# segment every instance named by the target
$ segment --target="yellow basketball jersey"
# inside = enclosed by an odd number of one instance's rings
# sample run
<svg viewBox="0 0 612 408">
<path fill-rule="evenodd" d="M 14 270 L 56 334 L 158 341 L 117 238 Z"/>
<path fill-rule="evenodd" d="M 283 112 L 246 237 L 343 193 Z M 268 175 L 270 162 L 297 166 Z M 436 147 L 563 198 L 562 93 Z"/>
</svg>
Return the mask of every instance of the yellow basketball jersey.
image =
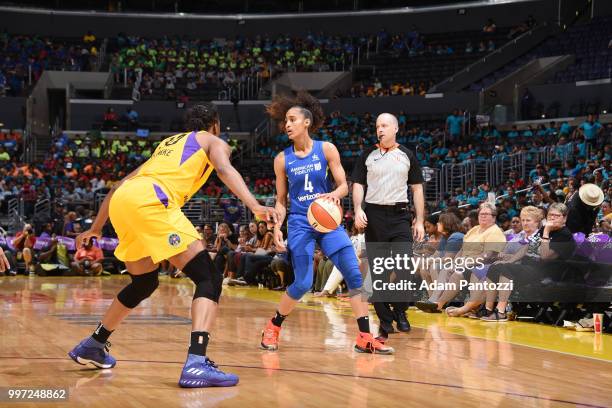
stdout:
<svg viewBox="0 0 612 408">
<path fill-rule="evenodd" d="M 142 165 L 136 177 L 148 177 L 156 180 L 159 185 L 154 188 L 159 199 L 166 207 L 171 206 L 182 207 L 204 184 L 214 169 L 206 154 L 197 141 L 196 132 L 178 134 L 162 140 L 149 160 Z"/>
</svg>

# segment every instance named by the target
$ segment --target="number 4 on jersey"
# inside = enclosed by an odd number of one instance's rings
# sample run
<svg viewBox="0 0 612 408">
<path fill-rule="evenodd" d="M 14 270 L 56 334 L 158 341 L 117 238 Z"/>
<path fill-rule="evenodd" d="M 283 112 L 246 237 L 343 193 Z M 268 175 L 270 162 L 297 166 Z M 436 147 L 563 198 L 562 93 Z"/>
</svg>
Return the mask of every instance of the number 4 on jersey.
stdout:
<svg viewBox="0 0 612 408">
<path fill-rule="evenodd" d="M 304 190 L 307 192 L 311 193 L 315 190 L 314 189 L 312 182 L 310 182 L 308 177 L 308 173 L 306 173 L 305 178 Z"/>
</svg>

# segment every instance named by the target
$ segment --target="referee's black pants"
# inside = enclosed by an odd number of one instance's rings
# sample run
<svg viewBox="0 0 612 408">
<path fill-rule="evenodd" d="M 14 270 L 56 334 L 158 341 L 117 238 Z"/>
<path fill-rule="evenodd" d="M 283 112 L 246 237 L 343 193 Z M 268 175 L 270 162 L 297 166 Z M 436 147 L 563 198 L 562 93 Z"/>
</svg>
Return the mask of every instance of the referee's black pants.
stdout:
<svg viewBox="0 0 612 408">
<path fill-rule="evenodd" d="M 368 242 L 390 242 L 394 243 L 405 242 L 407 243 L 406 247 L 410 257 L 412 254 L 412 226 L 410 214 L 409 215 L 407 204 L 398 204 L 394 206 L 388 206 L 369 204 L 366 203 L 365 212 L 368 222 L 365 234 L 366 244 L 366 250 Z M 381 322 L 390 325 L 396 318 L 396 314 L 405 313 L 408 308 L 408 302 L 373 302 L 376 313 Z"/>
</svg>

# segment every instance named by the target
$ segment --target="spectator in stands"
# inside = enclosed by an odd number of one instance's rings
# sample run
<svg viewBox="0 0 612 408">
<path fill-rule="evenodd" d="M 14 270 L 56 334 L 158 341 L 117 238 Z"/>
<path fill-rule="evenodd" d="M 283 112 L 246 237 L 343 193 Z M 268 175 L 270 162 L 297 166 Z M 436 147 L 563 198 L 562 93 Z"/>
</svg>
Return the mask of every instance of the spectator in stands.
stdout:
<svg viewBox="0 0 612 408">
<path fill-rule="evenodd" d="M 238 200 L 234 197 L 228 198 L 230 199 L 221 200 L 221 204 L 220 206 L 224 211 L 224 222 L 228 224 L 232 225 L 238 222 L 242 215 L 242 208 Z"/>
<path fill-rule="evenodd" d="M 573 255 L 576 245 L 571 232 L 565 225 L 568 214 L 568 209 L 563 203 L 554 203 L 549 207 L 545 226 L 528 235 L 531 229 L 525 233 L 527 243 L 519 252 L 489 269 L 488 275 L 489 281 L 506 283 L 512 281 L 514 288 L 524 289 L 525 284 L 537 284 L 545 277 L 556 277 L 565 270 L 563 259 L 567 260 Z M 498 291 L 499 301 L 497 308 L 483 320 L 495 322 L 508 320 L 505 314 L 510 291 Z M 528 207 L 525 210 L 533 224 L 537 218 L 536 212 Z M 523 212 L 520 217 L 523 219 Z"/>
<path fill-rule="evenodd" d="M 526 244 L 533 240 L 538 233 L 543 215 L 542 210 L 532 206 L 526 206 L 521 211 L 521 224 L 522 230 L 512 238 L 497 261 L 493 263 L 487 272 L 487 282 L 491 283 L 496 282 L 507 282 L 507 278 L 503 277 L 500 281 L 500 272 L 509 264 L 513 264 L 520 261 L 525 256 L 527 247 Z M 497 296 L 497 290 L 488 290 L 486 293 L 486 310 L 492 312 L 485 316 L 481 317 L 481 320 L 492 322 L 503 322 L 507 321 L 506 310 L 510 291 L 506 291 L 500 292 L 500 298 L 496 309 L 492 309 Z"/>
<path fill-rule="evenodd" d="M 214 232 L 214 230 L 211 224 L 205 224 L 202 229 L 203 231 L 203 240 L 205 244 L 205 246 L 209 252 L 214 250 L 214 245 L 216 240 L 216 236 Z"/>
<path fill-rule="evenodd" d="M 453 212 L 445 212 L 440 215 L 437 225 L 437 228 L 441 235 L 441 238 L 437 248 L 436 252 L 431 255 L 431 259 L 453 259 L 461 248 L 464 236 L 460 220 Z M 439 270 L 434 263 L 431 268 L 421 268 L 419 272 L 423 280 L 429 283 L 436 282 L 443 283 L 441 279 L 446 279 L 447 274 L 440 276 Z M 440 291 L 435 297 L 433 290 L 428 289 L 429 299 L 424 302 L 417 302 L 417 307 L 424 311 L 438 311 L 437 307 L 432 307 L 437 302 Z"/>
<path fill-rule="evenodd" d="M 509 33 L 507 37 L 509 39 L 528 31 L 530 29 L 535 25 L 535 20 L 532 20 L 534 16 L 528 16 L 531 18 L 529 18 L 517 26 L 512 28 Z"/>
<path fill-rule="evenodd" d="M 581 123 L 574 131 L 574 138 L 578 135 L 584 136 L 586 142 L 592 149 L 603 148 L 603 144 L 600 146 L 598 143 L 598 137 L 602 134 L 603 128 L 601 124 L 597 119 L 596 121 L 595 115 L 589 114 L 585 122 Z"/>
<path fill-rule="evenodd" d="M 246 254 L 255 252 L 257 245 L 257 232 L 258 228 L 256 222 L 252 222 L 247 226 L 241 226 L 239 231 L 238 244 L 235 250 L 230 250 L 226 257 L 227 259 L 224 279 L 223 284 L 228 284 L 236 278 L 236 272 L 240 263 L 240 258 Z"/>
<path fill-rule="evenodd" d="M 506 236 L 506 232 L 510 230 L 511 224 L 511 219 L 507 214 L 503 213 L 501 213 L 497 218 L 497 223 L 498 225 L 504 233 Z"/>
<path fill-rule="evenodd" d="M 128 130 L 132 130 L 137 128 L 138 126 L 139 116 L 138 112 L 137 112 L 131 108 L 128 108 L 125 114 L 125 118 L 127 122 L 128 126 Z"/>
<path fill-rule="evenodd" d="M 465 53 L 468 54 L 472 53 L 474 51 L 474 47 L 471 41 L 468 41 L 465 48 Z"/>
<path fill-rule="evenodd" d="M 88 31 L 83 37 L 83 42 L 87 45 L 91 45 L 96 42 L 96 38 L 92 31 Z"/>
<path fill-rule="evenodd" d="M 23 229 L 16 234 L 13 240 L 13 246 L 16 252 L 15 255 L 17 262 L 23 260 L 25 264 L 25 268 L 26 272 L 34 272 L 34 266 L 32 263 L 34 256 L 34 246 L 36 242 L 36 237 L 31 224 L 25 224 Z"/>
<path fill-rule="evenodd" d="M 426 233 L 425 240 L 426 245 L 422 248 L 426 254 L 428 256 L 434 253 L 438 248 L 438 246 L 443 238 L 442 232 L 438 230 L 439 216 L 437 215 L 431 215 L 426 218 L 424 223 L 425 233 Z"/>
<path fill-rule="evenodd" d="M 545 209 L 552 203 L 552 201 L 549 195 L 539 184 L 534 184 L 531 194 L 530 205 L 540 208 Z"/>
<path fill-rule="evenodd" d="M 76 231 L 75 230 L 75 225 L 78 224 L 77 219 L 77 214 L 75 211 L 71 211 L 66 214 L 64 221 L 64 225 L 62 235 L 74 238 L 78 235 Z"/>
<path fill-rule="evenodd" d="M 103 125 L 103 129 L 106 130 L 113 130 L 117 128 L 117 122 L 118 118 L 117 115 L 112 107 L 109 107 L 104 115 L 103 120 L 104 120 Z"/>
<path fill-rule="evenodd" d="M 601 206 L 605 199 L 605 195 L 601 188 L 596 185 L 588 182 L 579 188 L 578 192 L 569 197 L 567 205 L 568 211 L 567 226 L 572 233 L 582 232 L 587 237 L 592 231 L 594 226 Z"/>
<path fill-rule="evenodd" d="M 532 109 L 534 105 L 534 98 L 528 88 L 525 88 L 523 94 L 521 98 L 521 120 L 528 120 L 532 118 Z"/>
<path fill-rule="evenodd" d="M 506 236 L 515 235 L 519 233 L 520 233 L 523 228 L 520 217 L 516 216 L 513 216 L 510 223 L 510 228 L 503 232 Z"/>
<path fill-rule="evenodd" d="M 223 223 L 219 224 L 217 237 L 214 244 L 216 255 L 214 261 L 217 271 L 222 274 L 226 268 L 228 252 L 236 250 L 238 243 L 238 237 L 234 232 L 233 224 Z"/>
<path fill-rule="evenodd" d="M 488 202 L 481 204 L 478 213 L 478 225 L 469 230 L 464 237 L 462 248 L 456 256 L 456 258 L 471 258 L 475 261 L 478 257 L 479 262 L 485 265 L 489 265 L 496 260 L 498 255 L 505 248 L 506 238 L 502 231 L 495 223 L 497 212 L 496 206 Z M 439 277 L 442 281 L 446 281 L 447 274 L 450 274 L 448 281 L 456 284 L 457 290 L 446 290 L 441 293 L 435 291 L 434 296 L 438 296 L 435 306 L 429 303 L 421 306 L 429 309 L 440 310 L 457 295 L 460 281 L 465 278 L 471 280 L 473 275 L 480 272 L 475 269 L 465 268 L 465 271 L 458 271 L 443 270 Z M 453 311 L 456 309 L 450 309 L 446 313 L 452 317 L 463 315 Z M 470 304 L 470 311 L 480 303 L 474 305 Z"/>
<path fill-rule="evenodd" d="M 503 262 L 514 262 L 522 257 L 522 254 L 518 254 L 526 242 L 526 239 L 536 233 L 539 227 L 539 223 L 543 216 L 542 211 L 534 207 L 525 207 L 520 215 L 526 220 L 525 229 L 515 236 L 511 238 L 497 258 L 497 260 L 490 265 L 486 265 L 482 268 L 475 268 L 471 270 L 470 282 L 475 283 L 482 282 L 488 274 L 488 271 L 497 264 Z M 465 316 L 474 318 L 479 317 L 484 319 L 494 313 L 495 291 L 470 290 L 470 294 L 468 299 L 462 307 L 456 308 L 447 308 L 447 313 L 452 316 Z M 473 312 L 484 302 L 484 307 L 477 312 Z M 497 277 L 493 278 L 497 281 Z"/>
<path fill-rule="evenodd" d="M 54 234 L 52 235 L 45 236 L 45 233 L 41 233 L 40 238 L 46 237 L 47 238 L 51 238 L 49 245 L 38 253 L 34 261 L 36 274 L 40 276 L 59 276 L 63 275 L 65 271 L 69 270 L 69 264 L 63 264 L 60 262 L 59 251 L 62 246 L 64 251 L 66 249 L 64 245 L 59 243 Z"/>
<path fill-rule="evenodd" d="M 464 127 L 463 125 L 464 121 L 464 117 L 460 114 L 458 109 L 454 109 L 451 115 L 448 116 L 446 120 L 446 132 L 449 136 L 449 140 L 451 143 L 455 143 L 462 139 L 464 132 Z"/>
<path fill-rule="evenodd" d="M 6 150 L 4 146 L 0 146 L 0 161 L 5 162 L 7 162 L 11 160 L 11 158 L 9 154 Z"/>
<path fill-rule="evenodd" d="M 27 181 L 26 181 L 22 188 L 21 198 L 23 199 L 24 205 L 24 216 L 29 217 L 33 215 L 36 202 L 39 198 L 37 194 L 36 188 Z M 43 197 L 39 197 L 42 199 Z"/>
<path fill-rule="evenodd" d="M 207 184 L 207 186 L 205 190 L 205 194 L 210 198 L 214 198 L 216 199 L 220 198 L 222 191 L 220 187 L 215 184 L 217 183 L 213 180 L 210 180 Z"/>
<path fill-rule="evenodd" d="M 83 244 L 76 252 L 74 256 L 75 262 L 71 265 L 74 273 L 83 276 L 97 276 L 101 275 L 103 268 L 101 261 L 104 257 L 102 250 L 98 247 L 95 239 L 91 239 Z"/>
<path fill-rule="evenodd" d="M 273 245 L 273 236 L 272 232 L 268 230 L 266 222 L 260 221 L 257 225 L 257 239 L 253 253 L 244 253 L 240 258 L 240 262 L 236 272 L 237 279 L 233 280 L 229 284 L 236 284 L 243 285 L 256 283 L 256 276 L 262 268 L 270 264 L 272 259 Z"/>
<path fill-rule="evenodd" d="M 266 222 L 260 221 L 258 224 L 258 236 L 263 236 L 261 246 L 257 248 L 254 254 L 248 254 L 244 259 L 244 265 L 242 261 L 240 266 L 244 266 L 242 270 L 239 266 L 238 275 L 243 276 L 244 280 L 247 284 L 254 284 L 259 282 L 257 277 L 265 267 L 269 266 L 273 258 L 276 253 L 276 249 L 273 244 L 273 237 L 272 233 L 268 228 Z"/>
<path fill-rule="evenodd" d="M 483 27 L 483 32 L 486 33 L 495 33 L 496 31 L 496 25 L 492 18 L 489 18 Z"/>
</svg>

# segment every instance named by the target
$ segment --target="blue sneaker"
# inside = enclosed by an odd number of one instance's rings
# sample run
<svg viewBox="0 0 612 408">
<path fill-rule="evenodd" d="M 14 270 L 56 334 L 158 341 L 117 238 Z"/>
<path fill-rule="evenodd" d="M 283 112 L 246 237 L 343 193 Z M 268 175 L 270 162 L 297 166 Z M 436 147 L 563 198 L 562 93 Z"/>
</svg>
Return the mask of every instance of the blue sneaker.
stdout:
<svg viewBox="0 0 612 408">
<path fill-rule="evenodd" d="M 185 364 L 179 382 L 179 386 L 187 388 L 220 387 L 227 387 L 236 385 L 239 380 L 238 376 L 234 374 L 225 373 L 219 370 L 214 362 L 207 357 L 192 354 L 188 354 L 187 360 Z"/>
<path fill-rule="evenodd" d="M 116 361 L 108 352 L 111 345 L 108 341 L 103 347 L 99 347 L 100 343 L 97 342 L 90 337 L 82 341 L 71 351 L 68 354 L 73 360 L 79 364 L 84 365 L 91 362 L 96 368 L 105 369 L 112 368 L 116 365 Z"/>
</svg>

